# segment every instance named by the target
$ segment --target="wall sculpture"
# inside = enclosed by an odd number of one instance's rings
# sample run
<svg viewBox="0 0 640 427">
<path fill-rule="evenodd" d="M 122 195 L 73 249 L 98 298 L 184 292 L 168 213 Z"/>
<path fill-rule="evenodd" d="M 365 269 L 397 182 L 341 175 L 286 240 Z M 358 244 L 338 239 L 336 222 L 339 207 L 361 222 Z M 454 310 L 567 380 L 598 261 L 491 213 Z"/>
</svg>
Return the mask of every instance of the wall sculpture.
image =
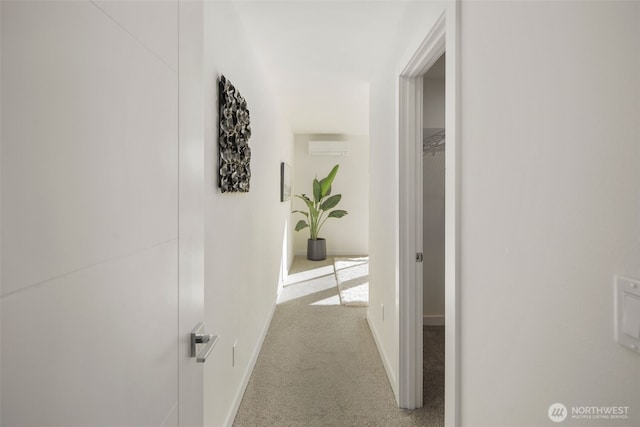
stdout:
<svg viewBox="0 0 640 427">
<path fill-rule="evenodd" d="M 248 144 L 249 139 L 251 135 L 250 116 L 246 101 L 235 87 L 222 74 L 219 79 L 219 153 L 219 185 L 222 192 L 249 192 L 251 174 L 250 167 L 251 151 Z"/>
</svg>

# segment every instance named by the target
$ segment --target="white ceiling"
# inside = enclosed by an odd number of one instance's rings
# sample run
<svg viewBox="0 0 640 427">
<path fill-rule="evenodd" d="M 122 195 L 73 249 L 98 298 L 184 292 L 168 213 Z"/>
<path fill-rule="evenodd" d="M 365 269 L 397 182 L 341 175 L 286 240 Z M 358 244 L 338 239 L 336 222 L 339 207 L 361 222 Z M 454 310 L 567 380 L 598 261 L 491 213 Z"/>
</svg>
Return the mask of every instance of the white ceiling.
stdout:
<svg viewBox="0 0 640 427">
<path fill-rule="evenodd" d="M 264 70 L 295 133 L 369 134 L 369 81 L 372 74 L 385 60 L 393 46 L 407 9 L 407 2 L 401 1 L 270 1 L 248 2 L 241 1 L 236 3 L 237 10 Z"/>
</svg>

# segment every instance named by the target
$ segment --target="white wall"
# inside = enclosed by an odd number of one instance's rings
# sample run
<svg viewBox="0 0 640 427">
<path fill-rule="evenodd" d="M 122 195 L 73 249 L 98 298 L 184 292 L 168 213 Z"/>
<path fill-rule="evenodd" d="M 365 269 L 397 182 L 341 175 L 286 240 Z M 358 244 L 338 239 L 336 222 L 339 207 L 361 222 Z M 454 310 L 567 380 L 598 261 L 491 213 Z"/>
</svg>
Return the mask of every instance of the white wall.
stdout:
<svg viewBox="0 0 640 427">
<path fill-rule="evenodd" d="M 0 239 L 2 235 L 2 162 L 2 104 L 1 100 L 2 88 L 1 83 L 0 85 Z M 2 54 L 1 56 L 2 48 L 2 8 L 0 5 L 0 82 L 2 81 Z M 0 294 L 1 296 L 2 284 L 2 246 L 0 242 Z M 0 349 L 1 351 L 1 341 L 2 337 L 1 333 L 2 329 L 2 305 L 0 300 Z M 2 356 L 0 351 L 0 382 L 1 384 L 2 372 Z M 0 410 L 1 412 L 2 392 L 2 388 L 0 383 Z M 0 423 L 2 423 L 0 414 Z"/>
<path fill-rule="evenodd" d="M 398 279 L 398 173 L 397 169 L 398 155 L 398 146 L 387 142 L 396 140 L 395 106 L 396 101 L 394 83 L 387 80 L 393 77 L 393 71 L 389 70 L 371 83 L 370 102 L 371 113 L 370 127 L 370 221 L 369 306 L 367 312 L 368 320 L 391 384 L 397 397 L 398 349 L 398 321 L 396 307 L 397 294 L 396 287 Z"/>
<path fill-rule="evenodd" d="M 178 2 L 113 3 L 107 2 L 1 2 L 2 10 L 2 329 L 2 426 L 38 425 L 178 425 L 178 391 L 178 17 Z"/>
<path fill-rule="evenodd" d="M 413 2 L 407 4 L 407 11 L 402 28 L 393 44 L 389 59 L 382 69 L 372 78 L 370 89 L 370 205 L 369 237 L 370 267 L 370 303 L 367 313 L 368 321 L 375 339 L 392 387 L 397 398 L 397 384 L 399 341 L 399 326 L 398 310 L 399 214 L 398 129 L 397 117 L 398 111 L 398 79 L 401 56 L 411 49 L 415 50 L 443 10 L 443 5 L 439 3 Z"/>
<path fill-rule="evenodd" d="M 640 131 L 640 7 L 639 3 L 588 2 L 472 3 L 462 4 L 462 225 L 462 425 L 483 427 L 548 425 L 547 410 L 550 404 L 630 406 L 631 419 L 609 423 L 628 427 L 639 423 L 640 357 L 613 342 L 613 274 L 640 277 Z"/>
<path fill-rule="evenodd" d="M 293 165 L 293 137 L 287 123 L 283 121 L 264 75 L 256 61 L 233 4 L 229 2 L 206 2 L 204 11 L 205 145 L 205 307 L 206 327 L 210 333 L 219 334 L 221 338 L 205 366 L 205 425 L 210 426 L 230 425 L 235 415 L 264 335 L 274 309 L 281 273 L 281 259 L 285 258 L 284 266 L 288 267 L 290 262 L 290 220 L 291 202 L 280 203 L 280 166 L 281 160 Z M 249 193 L 221 193 L 217 185 L 217 145 L 218 125 L 217 79 L 222 72 L 246 98 L 250 110 L 252 134 L 249 144 L 252 151 L 251 168 L 251 187 Z M 237 342 L 235 367 L 231 363 L 232 347 Z"/>
<path fill-rule="evenodd" d="M 461 286 L 461 418 L 463 426 L 537 426 L 550 424 L 546 411 L 553 401 L 573 405 L 630 405 L 632 418 L 617 425 L 635 425 L 640 416 L 634 397 L 640 394 L 638 356 L 613 342 L 613 274 L 640 277 L 640 178 L 639 174 L 640 102 L 640 12 L 638 3 L 596 2 L 585 3 L 543 2 L 463 2 L 461 19 L 462 109 Z M 397 109 L 397 64 L 393 62 L 371 84 L 371 187 L 387 191 L 371 191 L 370 244 L 371 260 L 369 321 L 394 386 L 397 372 L 398 328 L 394 302 L 397 298 Z M 434 22 L 422 16 L 422 29 Z M 381 318 L 380 303 L 385 305 L 385 322 Z"/>
<path fill-rule="evenodd" d="M 334 135 L 320 135 L 298 134 L 295 138 L 295 151 L 292 188 L 293 194 L 303 194 L 312 195 L 312 180 L 316 177 L 320 180 L 329 173 L 335 164 L 339 164 L 340 168 L 332 186 L 332 194 L 342 194 L 342 198 L 336 209 L 348 210 L 348 215 L 340 219 L 333 218 L 328 220 L 321 230 L 319 237 L 327 239 L 327 254 L 332 255 L 366 255 L 369 251 L 369 144 L 368 136 L 350 135 L 346 136 Z M 308 141 L 313 140 L 348 140 L 349 156 L 308 156 Z M 309 228 L 294 233 L 294 247 L 296 255 L 306 255 Z M 293 209 L 306 211 L 306 207 L 300 199 L 293 198 Z M 303 218 L 301 214 L 294 214 L 291 221 L 293 225 Z"/>
<path fill-rule="evenodd" d="M 425 317 L 425 323 L 440 324 L 444 323 L 445 284 L 445 151 L 423 154 L 423 290 L 423 313 Z M 433 129 L 445 129 L 445 80 L 441 78 L 430 78 L 428 74 L 423 80 L 423 127 Z M 440 60 L 444 61 L 444 55 Z"/>
</svg>

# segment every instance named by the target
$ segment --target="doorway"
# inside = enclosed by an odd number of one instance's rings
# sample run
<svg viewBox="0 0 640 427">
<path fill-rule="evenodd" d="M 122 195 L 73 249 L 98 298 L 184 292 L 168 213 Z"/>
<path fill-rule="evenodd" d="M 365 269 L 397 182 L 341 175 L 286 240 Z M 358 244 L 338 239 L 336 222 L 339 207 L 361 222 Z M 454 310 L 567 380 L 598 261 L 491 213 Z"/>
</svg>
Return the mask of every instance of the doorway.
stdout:
<svg viewBox="0 0 640 427">
<path fill-rule="evenodd" d="M 459 377 L 460 367 L 459 336 L 459 265 L 460 215 L 459 211 L 460 183 L 460 152 L 458 148 L 459 122 L 459 45 L 458 2 L 453 2 L 447 6 L 426 37 L 407 61 L 405 67 L 399 75 L 399 186 L 400 190 L 399 235 L 399 367 L 398 394 L 400 407 L 410 409 L 423 406 L 423 326 L 424 319 L 423 282 L 424 253 L 423 240 L 423 125 L 423 90 L 424 76 L 445 52 L 445 116 L 446 142 L 445 149 L 444 252 L 444 314 L 446 326 L 445 335 L 444 392 L 445 426 L 452 427 L 459 425 Z"/>
<path fill-rule="evenodd" d="M 423 273 L 422 277 L 423 299 L 423 403 L 439 412 L 443 410 L 444 400 L 445 288 L 445 184 L 446 135 L 445 106 L 445 66 L 446 54 L 442 54 L 423 77 L 423 90 L 422 153 L 422 187 L 422 223 Z"/>
</svg>

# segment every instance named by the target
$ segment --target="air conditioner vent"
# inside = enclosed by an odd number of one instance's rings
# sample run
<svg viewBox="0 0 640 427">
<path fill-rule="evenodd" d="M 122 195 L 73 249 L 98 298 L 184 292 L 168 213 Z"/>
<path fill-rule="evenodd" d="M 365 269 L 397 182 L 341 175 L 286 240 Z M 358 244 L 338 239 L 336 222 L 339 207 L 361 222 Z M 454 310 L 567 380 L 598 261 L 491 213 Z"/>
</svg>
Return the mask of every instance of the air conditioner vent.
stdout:
<svg viewBox="0 0 640 427">
<path fill-rule="evenodd" d="M 348 141 L 331 141 L 317 140 L 309 141 L 309 156 L 347 156 L 349 148 Z"/>
</svg>

